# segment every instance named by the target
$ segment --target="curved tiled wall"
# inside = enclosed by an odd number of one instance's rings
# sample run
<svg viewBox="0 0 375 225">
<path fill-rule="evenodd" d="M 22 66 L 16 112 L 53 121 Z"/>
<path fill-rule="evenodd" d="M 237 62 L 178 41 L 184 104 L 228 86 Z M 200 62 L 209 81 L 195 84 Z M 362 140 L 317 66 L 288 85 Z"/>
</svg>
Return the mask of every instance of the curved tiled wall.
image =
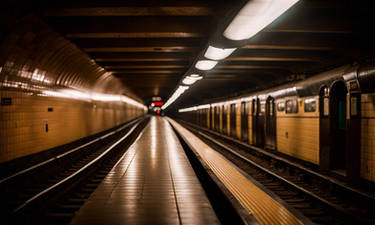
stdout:
<svg viewBox="0 0 375 225">
<path fill-rule="evenodd" d="M 0 93 L 1 97 L 0 116 L 0 162 L 6 161 L 38 152 L 76 140 L 110 128 L 144 114 L 146 109 L 139 99 L 133 94 L 115 77 L 99 66 L 73 44 L 57 33 L 52 30 L 38 18 L 30 16 L 23 19 L 0 45 Z"/>
</svg>

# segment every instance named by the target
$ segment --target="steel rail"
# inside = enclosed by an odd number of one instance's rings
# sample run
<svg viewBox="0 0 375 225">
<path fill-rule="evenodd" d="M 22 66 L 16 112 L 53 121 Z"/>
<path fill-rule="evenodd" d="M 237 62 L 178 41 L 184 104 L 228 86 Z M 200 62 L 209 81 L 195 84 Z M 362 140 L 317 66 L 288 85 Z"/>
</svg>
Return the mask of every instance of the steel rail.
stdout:
<svg viewBox="0 0 375 225">
<path fill-rule="evenodd" d="M 114 148 L 131 134 L 136 128 L 140 123 L 140 121 L 139 121 L 121 138 L 116 142 L 106 149 L 104 152 L 94 159 L 89 163 L 85 165 L 81 168 L 72 174 L 58 182 L 51 186 L 45 189 L 27 200 L 19 206 L 13 211 L 15 213 L 19 211 L 24 208 L 32 202 L 36 200 L 47 193 L 56 188 L 75 177 L 88 168 L 96 162 L 102 158 Z"/>
<path fill-rule="evenodd" d="M 351 212 L 350 212 L 341 206 L 337 204 L 331 202 L 308 190 L 283 177 L 264 167 L 252 160 L 247 158 L 239 153 L 233 150 L 229 147 L 219 142 L 213 138 L 199 131 L 196 131 L 197 133 L 212 142 L 224 149 L 232 154 L 245 161 L 253 166 L 274 177 L 289 185 L 306 194 L 310 196 L 324 204 L 332 208 L 333 208 L 341 213 L 349 216 L 360 222 L 368 224 L 371 224 L 371 222 L 362 218 L 355 214 Z"/>
<path fill-rule="evenodd" d="M 125 129 L 136 122 L 140 120 L 142 118 L 137 118 L 139 119 L 134 120 L 127 124 L 113 131 L 95 139 L 87 143 L 83 144 L 68 151 L 59 155 L 53 157 L 37 164 L 17 172 L 0 180 L 0 185 L 5 182 L 10 180 L 21 175 L 31 171 L 42 166 L 59 159 L 71 154 L 72 153 L 77 151 L 94 143 L 104 139 Z"/>
</svg>

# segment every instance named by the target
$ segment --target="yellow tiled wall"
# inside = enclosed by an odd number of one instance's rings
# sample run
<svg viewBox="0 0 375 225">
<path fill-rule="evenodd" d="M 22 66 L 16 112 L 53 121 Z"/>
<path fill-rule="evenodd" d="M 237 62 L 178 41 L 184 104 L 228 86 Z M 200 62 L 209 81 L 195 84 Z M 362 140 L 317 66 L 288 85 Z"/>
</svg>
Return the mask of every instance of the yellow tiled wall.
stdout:
<svg viewBox="0 0 375 225">
<path fill-rule="evenodd" d="M 312 112 L 304 113 L 304 99 L 300 98 L 298 101 L 298 113 L 294 114 L 286 114 L 284 110 L 284 112 L 277 112 L 277 147 L 278 151 L 291 156 L 307 161 L 317 164 L 319 164 L 319 111 L 318 98 L 316 98 L 316 112 Z M 281 101 L 277 101 L 277 103 Z"/>
<path fill-rule="evenodd" d="M 361 177 L 368 180 L 375 182 L 375 94 L 363 94 L 361 98 L 361 111 L 362 119 L 361 130 L 362 128 L 361 137 Z"/>
<path fill-rule="evenodd" d="M 8 105 L 0 106 L 0 162 L 3 162 L 38 152 L 68 143 L 113 127 L 144 114 L 143 109 L 135 107 L 131 105 L 122 103 L 87 102 L 78 100 L 61 98 L 40 96 L 31 93 L 1 90 L 0 94 L 2 98 L 12 98 L 12 104 Z M 53 111 L 48 111 L 48 107 L 52 107 Z M 48 132 L 46 132 L 46 124 L 48 124 Z"/>
</svg>

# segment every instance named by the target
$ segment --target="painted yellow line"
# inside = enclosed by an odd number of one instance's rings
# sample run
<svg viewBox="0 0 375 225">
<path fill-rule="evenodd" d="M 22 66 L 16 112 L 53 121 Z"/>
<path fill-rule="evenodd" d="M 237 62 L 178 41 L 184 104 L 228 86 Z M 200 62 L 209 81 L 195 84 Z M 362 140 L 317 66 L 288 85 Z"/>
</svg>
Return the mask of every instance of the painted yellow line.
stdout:
<svg viewBox="0 0 375 225">
<path fill-rule="evenodd" d="M 180 134 L 180 135 L 184 137 L 204 161 L 215 174 L 218 178 L 233 195 L 242 205 L 246 209 L 251 213 L 260 224 L 269 225 L 277 225 L 286 224 L 290 225 L 299 224 L 303 224 L 299 219 L 283 206 L 254 184 L 239 171 L 234 167 L 220 154 L 215 151 L 193 134 L 173 120 L 168 117 L 168 120 Z"/>
</svg>

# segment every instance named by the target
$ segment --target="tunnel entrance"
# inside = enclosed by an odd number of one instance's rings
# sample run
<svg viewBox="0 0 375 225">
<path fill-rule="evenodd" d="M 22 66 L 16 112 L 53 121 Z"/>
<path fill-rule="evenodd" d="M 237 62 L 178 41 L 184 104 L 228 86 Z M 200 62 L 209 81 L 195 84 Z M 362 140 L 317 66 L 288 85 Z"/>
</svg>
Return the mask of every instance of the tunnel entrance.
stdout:
<svg viewBox="0 0 375 225">
<path fill-rule="evenodd" d="M 330 169 L 335 170 L 339 172 L 345 172 L 346 168 L 346 137 L 347 123 L 346 112 L 347 104 L 346 100 L 347 96 L 347 90 L 345 84 L 342 82 L 336 82 L 332 87 L 330 93 L 330 122 L 331 140 L 330 163 Z"/>
<path fill-rule="evenodd" d="M 248 136 L 249 132 L 248 120 L 249 112 L 249 102 L 242 102 L 241 105 L 241 139 L 246 142 L 248 142 L 249 134 Z"/>
</svg>

